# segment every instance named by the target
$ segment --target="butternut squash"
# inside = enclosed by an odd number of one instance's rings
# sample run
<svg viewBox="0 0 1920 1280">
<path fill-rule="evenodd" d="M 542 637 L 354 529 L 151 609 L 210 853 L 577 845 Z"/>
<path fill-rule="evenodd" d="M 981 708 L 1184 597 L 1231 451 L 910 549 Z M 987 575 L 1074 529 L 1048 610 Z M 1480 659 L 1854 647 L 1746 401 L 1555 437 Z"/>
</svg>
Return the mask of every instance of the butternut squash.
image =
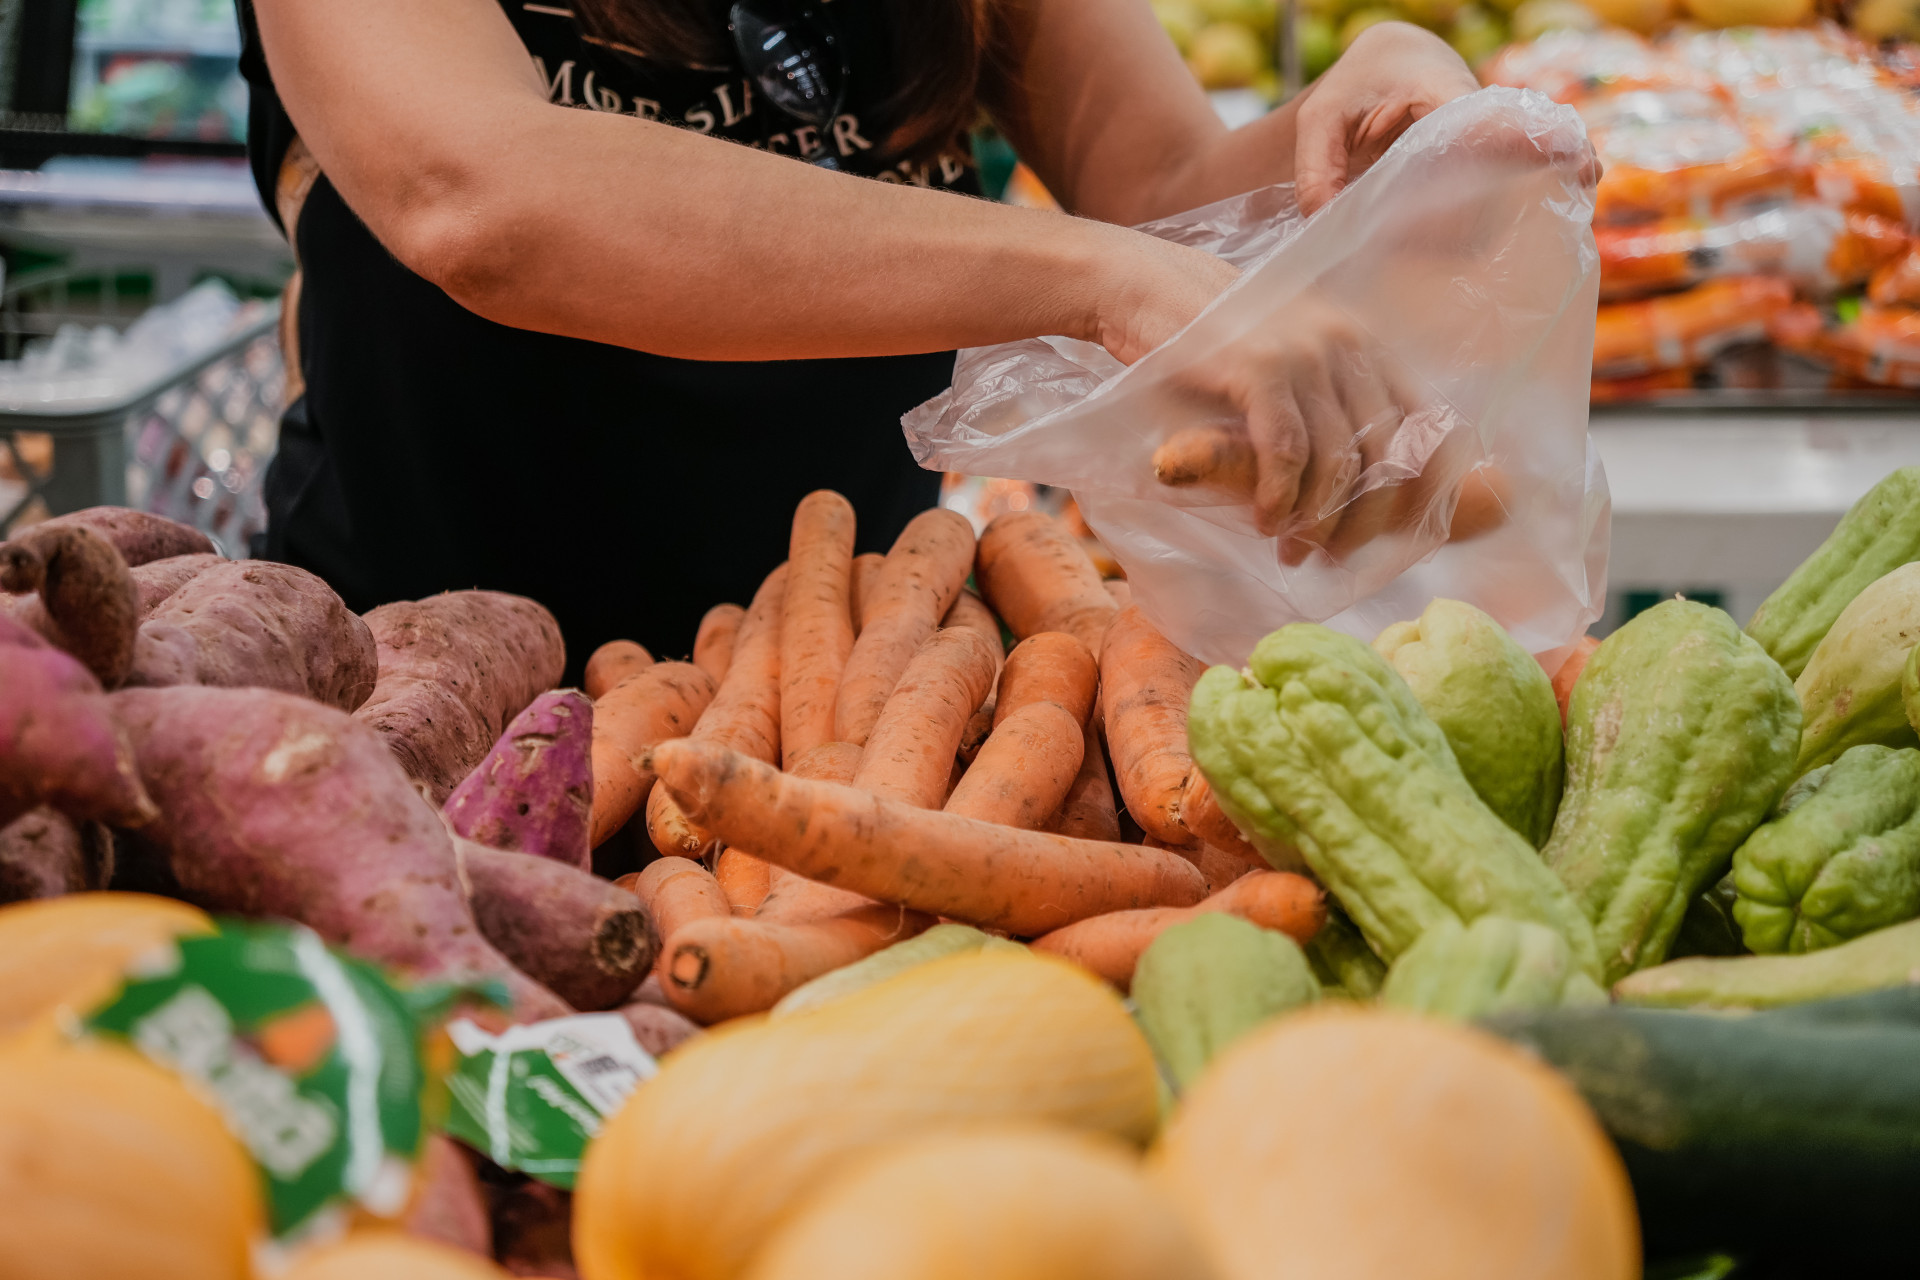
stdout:
<svg viewBox="0 0 1920 1280">
<path fill-rule="evenodd" d="M 0 1254 L 0 1272 L 10 1280 L 72 1280 L 78 1276 L 118 1280 L 246 1280 L 251 1275 L 249 1248 L 263 1221 L 258 1177 L 243 1149 L 217 1113 L 173 1074 L 125 1047 L 92 1041 L 74 1044 L 46 1035 L 26 1035 L 0 1048 Z"/>
<path fill-rule="evenodd" d="M 1570 1084 L 1538 1061 L 1481 1032 L 1418 1016 L 1348 1007 L 1297 1014 L 1247 1037 L 1226 1053 L 1186 1096 L 1154 1156 L 1155 1171 L 1195 1228 L 1224 1280 L 1335 1276 L 1343 1280 L 1540 1280 L 1635 1280 L 1641 1259 L 1634 1203 L 1622 1164 L 1599 1124 Z"/>
<path fill-rule="evenodd" d="M 752 1280 L 977 1280 L 1206 1280 L 1211 1275 L 1191 1234 L 1162 1192 L 1148 1183 L 1133 1152 L 1109 1139 L 1039 1126 L 995 1126 L 966 1132 L 945 1132 L 915 1139 L 861 1162 L 831 1182 L 768 1244 L 748 1273 Z"/>
<path fill-rule="evenodd" d="M 341 1241 L 315 1249 L 298 1260 L 279 1280 L 507 1280 L 508 1274 L 487 1259 L 446 1244 L 409 1235 L 396 1230 L 375 1228 L 356 1231 Z"/>
<path fill-rule="evenodd" d="M 84 1013 L 118 988 L 128 965 L 137 957 L 176 937 L 212 931 L 211 920 L 200 910 L 172 899 L 142 894 L 99 892 L 0 906 L 0 1037 L 62 1006 Z"/>
<path fill-rule="evenodd" d="M 870 1151 L 932 1129 L 977 1121 L 1045 1121 L 1145 1144 L 1157 1123 L 1156 1074 L 1150 1050 L 1111 988 L 1067 962 L 1003 950 L 981 950 L 937 960 L 807 1012 L 775 1020 L 738 1020 L 675 1052 L 610 1121 L 587 1150 L 575 1193 L 575 1256 L 584 1280 L 725 1280 L 742 1275 L 758 1249 L 826 1179 Z"/>
</svg>

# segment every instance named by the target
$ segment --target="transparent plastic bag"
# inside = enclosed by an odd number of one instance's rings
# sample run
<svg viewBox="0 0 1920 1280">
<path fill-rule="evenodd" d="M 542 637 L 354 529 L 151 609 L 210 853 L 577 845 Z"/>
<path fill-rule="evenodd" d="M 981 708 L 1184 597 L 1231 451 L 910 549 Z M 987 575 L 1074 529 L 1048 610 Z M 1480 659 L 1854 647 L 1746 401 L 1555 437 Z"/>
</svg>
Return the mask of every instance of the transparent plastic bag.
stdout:
<svg viewBox="0 0 1920 1280">
<path fill-rule="evenodd" d="M 1165 238 L 1207 249 L 1244 268 L 1241 278 L 1184 331 L 1127 369 L 1094 344 L 1049 337 L 960 352 L 952 388 L 902 419 L 914 455 L 924 467 L 1070 487 L 1090 525 L 1128 572 L 1135 601 L 1172 640 L 1206 661 L 1240 663 L 1263 634 L 1290 621 L 1318 620 L 1365 639 L 1441 596 L 1468 601 L 1489 612 L 1537 655 L 1565 649 L 1600 614 L 1604 597 L 1609 502 L 1603 473 L 1586 434 L 1597 281 L 1586 137 L 1577 114 L 1535 93 L 1492 87 L 1447 105 L 1413 126 L 1385 156 L 1314 219 L 1300 219 L 1288 187 L 1267 188 L 1143 228 Z M 1296 566 L 1281 562 L 1279 538 L 1260 534 L 1246 494 L 1206 483 L 1176 487 L 1155 477 L 1155 452 L 1197 433 L 1245 431 L 1244 419 L 1190 393 L 1192 372 L 1231 344 L 1285 337 L 1307 317 L 1332 313 L 1365 335 L 1402 408 L 1367 420 L 1365 451 L 1340 460 L 1332 499 L 1305 519 L 1324 518 L 1374 490 L 1390 489 L 1397 513 L 1390 527 L 1336 559 L 1321 547 Z M 1463 485 L 1478 482 L 1479 502 L 1493 504 L 1492 528 L 1448 542 Z"/>
</svg>

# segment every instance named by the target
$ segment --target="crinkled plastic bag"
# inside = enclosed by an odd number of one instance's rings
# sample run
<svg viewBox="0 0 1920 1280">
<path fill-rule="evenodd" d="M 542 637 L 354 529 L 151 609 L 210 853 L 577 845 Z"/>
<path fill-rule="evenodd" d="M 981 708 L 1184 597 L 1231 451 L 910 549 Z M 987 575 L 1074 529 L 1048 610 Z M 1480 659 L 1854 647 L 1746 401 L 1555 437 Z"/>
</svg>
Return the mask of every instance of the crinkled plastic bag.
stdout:
<svg viewBox="0 0 1920 1280">
<path fill-rule="evenodd" d="M 1529 650 L 1551 661 L 1602 612 L 1610 510 L 1604 474 L 1586 434 L 1597 283 L 1588 146 L 1578 115 L 1536 93 L 1493 87 L 1452 102 L 1413 126 L 1369 172 L 1312 219 L 1299 218 L 1290 186 L 1266 188 L 1142 228 L 1156 235 L 1208 250 L 1242 267 L 1242 277 L 1185 330 L 1128 368 L 1094 345 L 1055 336 L 960 352 L 952 387 L 902 419 L 913 454 L 927 468 L 1032 481 L 1072 489 L 1088 523 L 1127 571 L 1135 601 L 1174 642 L 1207 661 L 1240 664 L 1260 637 L 1286 622 L 1320 621 L 1365 640 L 1440 596 L 1470 602 L 1497 618 Z M 1207 486 L 1172 487 L 1155 478 L 1154 452 L 1184 431 L 1245 431 L 1245 419 L 1191 393 L 1192 372 L 1231 343 L 1274 338 L 1330 308 L 1369 337 L 1405 412 L 1374 415 L 1360 431 L 1366 450 L 1341 460 L 1331 502 L 1303 518 L 1328 517 L 1363 494 L 1396 485 L 1393 527 L 1335 559 L 1322 548 L 1294 567 L 1281 562 L 1278 539 L 1260 534 L 1247 496 Z M 1447 542 L 1462 484 L 1477 480 L 1499 523 L 1480 535 Z"/>
</svg>

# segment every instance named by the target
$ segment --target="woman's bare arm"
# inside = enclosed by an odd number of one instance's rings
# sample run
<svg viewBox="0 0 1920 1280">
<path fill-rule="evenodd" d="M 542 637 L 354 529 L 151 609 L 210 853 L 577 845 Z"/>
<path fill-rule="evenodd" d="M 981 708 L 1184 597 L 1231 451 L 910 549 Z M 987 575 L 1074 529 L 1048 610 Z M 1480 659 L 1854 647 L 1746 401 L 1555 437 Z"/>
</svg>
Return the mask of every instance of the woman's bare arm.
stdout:
<svg viewBox="0 0 1920 1280">
<path fill-rule="evenodd" d="M 846 176 L 653 122 L 551 105 L 523 46 L 493 0 L 255 0 L 264 50 L 283 104 L 330 181 L 392 254 L 473 311 L 501 323 L 693 359 L 769 359 L 914 353 L 1058 332 L 1104 342 L 1129 360 L 1176 331 L 1222 289 L 1232 274 L 1205 256 L 1098 223 Z"/>
</svg>

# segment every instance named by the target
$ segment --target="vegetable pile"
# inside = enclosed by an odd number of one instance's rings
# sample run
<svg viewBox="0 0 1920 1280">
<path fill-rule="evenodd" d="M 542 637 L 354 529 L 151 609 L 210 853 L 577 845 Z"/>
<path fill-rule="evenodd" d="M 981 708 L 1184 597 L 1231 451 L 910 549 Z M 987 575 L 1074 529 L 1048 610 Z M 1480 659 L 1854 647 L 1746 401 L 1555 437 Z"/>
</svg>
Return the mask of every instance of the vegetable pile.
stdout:
<svg viewBox="0 0 1920 1280">
<path fill-rule="evenodd" d="M 565 657 L 554 619 L 529 599 L 469 590 L 352 615 L 318 578 L 282 566 L 222 561 L 185 529 L 107 509 L 60 518 L 1 545 L 0 778 L 0 1080 L 0 1198 L 31 1209 L 0 1224 L 8 1275 L 730 1277 L 1632 1276 L 1662 1249 L 1792 1250 L 1792 1224 L 1842 1222 L 1865 1257 L 1897 1236 L 1920 1152 L 1920 778 L 1920 470 L 1889 476 L 1742 630 L 1720 610 L 1673 599 L 1543 668 L 1484 613 L 1445 599 L 1367 643 L 1306 623 L 1268 635 L 1242 669 L 1200 669 L 1046 515 L 922 513 L 884 556 L 855 556 L 855 512 L 835 493 L 813 493 L 797 509 L 787 556 L 746 605 L 715 605 L 684 663 L 617 640 L 590 657 L 584 690 L 556 689 Z M 1829 1178 L 1812 1190 L 1779 1170 L 1818 1150 Z"/>
</svg>

